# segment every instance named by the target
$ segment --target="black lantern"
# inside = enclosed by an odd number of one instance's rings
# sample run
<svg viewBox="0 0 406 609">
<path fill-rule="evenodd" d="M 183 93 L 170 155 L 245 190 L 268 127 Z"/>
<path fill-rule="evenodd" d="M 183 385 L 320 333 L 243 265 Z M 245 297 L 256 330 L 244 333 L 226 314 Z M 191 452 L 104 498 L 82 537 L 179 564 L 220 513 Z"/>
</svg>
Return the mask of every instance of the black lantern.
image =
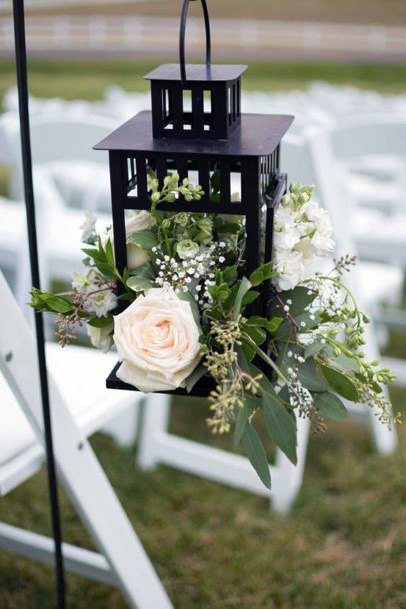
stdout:
<svg viewBox="0 0 406 609">
<path fill-rule="evenodd" d="M 143 111 L 125 123 L 94 148 L 109 151 L 115 257 L 118 270 L 122 272 L 126 265 L 125 210 L 150 210 L 151 204 L 148 189 L 148 171 L 154 170 L 162 188 L 164 177 L 172 171 L 178 171 L 181 181 L 184 177 L 201 185 L 205 194 L 201 201 L 185 202 L 181 197 L 174 202 L 160 203 L 160 211 L 239 215 L 245 216 L 246 230 L 246 271 L 248 275 L 261 264 L 263 253 L 267 262 L 272 257 L 273 210 L 285 192 L 286 176 L 280 173 L 280 142 L 293 121 L 293 116 L 278 115 L 240 114 L 241 75 L 247 66 L 222 65 L 212 66 L 210 62 L 210 29 L 206 1 L 201 0 L 205 19 L 207 48 L 205 65 L 185 65 L 184 50 L 185 27 L 189 0 L 184 0 L 180 34 L 180 64 L 162 65 L 145 77 L 151 81 L 152 111 Z M 262 296 L 255 304 L 259 313 L 266 314 L 270 293 L 270 285 L 263 287 Z M 119 389 L 135 389 L 116 378 L 115 373 L 119 363 L 107 379 L 107 387 Z M 202 379 L 193 390 L 193 395 L 207 395 L 208 380 Z M 218 185 L 214 194 L 212 186 L 214 173 Z M 174 393 L 185 393 L 180 389 Z"/>
</svg>

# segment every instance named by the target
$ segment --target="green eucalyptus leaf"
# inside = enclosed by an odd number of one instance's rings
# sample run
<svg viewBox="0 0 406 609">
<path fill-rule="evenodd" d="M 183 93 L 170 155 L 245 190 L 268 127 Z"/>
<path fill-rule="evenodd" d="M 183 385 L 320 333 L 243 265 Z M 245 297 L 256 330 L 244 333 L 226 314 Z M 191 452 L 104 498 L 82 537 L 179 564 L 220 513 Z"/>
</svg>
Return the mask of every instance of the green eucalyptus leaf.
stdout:
<svg viewBox="0 0 406 609">
<path fill-rule="evenodd" d="M 132 234 L 127 238 L 127 243 L 134 244 L 145 250 L 150 250 L 158 245 L 158 240 L 156 235 L 154 231 L 147 229 L 145 229 Z"/>
<path fill-rule="evenodd" d="M 321 413 L 326 417 L 333 420 L 343 420 L 348 416 L 348 412 L 346 408 L 338 396 L 329 392 L 322 392 L 317 395 L 315 399 L 315 404 Z"/>
<path fill-rule="evenodd" d="M 271 438 L 275 443 L 286 455 L 292 463 L 296 465 L 297 461 L 296 444 L 297 446 L 296 430 L 296 426 L 287 410 L 281 405 L 279 400 L 274 399 L 269 393 L 264 393 L 263 404 L 263 408 L 266 426 L 268 433 Z"/>
<path fill-rule="evenodd" d="M 274 298 L 271 310 L 272 315 L 280 315 L 283 307 L 287 302 L 288 300 L 293 301 L 288 306 L 290 307 L 289 312 L 294 318 L 303 313 L 308 306 L 313 302 L 317 295 L 314 291 L 302 286 L 297 286 L 296 288 L 278 293 L 278 298 L 282 301 L 283 305 L 278 304 L 276 297 Z"/>
<path fill-rule="evenodd" d="M 109 326 L 113 324 L 113 319 L 112 315 L 107 317 L 103 317 L 99 318 L 95 317 L 91 319 L 86 322 L 91 326 L 97 328 L 104 328 Z"/>
<path fill-rule="evenodd" d="M 156 275 L 155 273 L 151 262 L 147 262 L 139 267 L 135 270 L 135 274 L 140 277 L 144 277 L 153 280 L 155 280 Z"/>
<path fill-rule="evenodd" d="M 271 480 L 269 466 L 264 448 L 258 435 L 250 423 L 247 423 L 242 436 L 242 441 L 248 457 L 251 463 L 264 485 L 269 489 L 271 488 Z"/>
<path fill-rule="evenodd" d="M 355 386 L 348 376 L 337 370 L 333 368 L 329 367 L 325 365 L 320 365 L 321 369 L 326 380 L 327 380 L 328 384 L 333 390 L 346 399 L 352 402 L 357 402 L 359 398 L 358 392 Z"/>
<path fill-rule="evenodd" d="M 140 292 L 145 291 L 153 287 L 154 284 L 153 281 L 145 277 L 131 276 L 128 280 L 126 285 L 128 287 L 136 292 Z"/>
<path fill-rule="evenodd" d="M 298 370 L 298 377 L 302 384 L 310 391 L 325 391 L 328 389 L 328 385 L 323 377 L 319 372 L 317 368 L 313 358 L 309 357 L 305 362 L 299 365 Z"/>
<path fill-rule="evenodd" d="M 356 360 L 346 356 L 347 355 L 341 354 L 334 360 L 343 368 L 357 373 L 359 372 L 359 364 Z"/>
<path fill-rule="evenodd" d="M 237 417 L 235 426 L 233 442 L 235 447 L 239 445 L 242 439 L 243 434 L 250 419 L 257 409 L 261 407 L 261 400 L 255 398 L 250 396 L 246 396 L 245 399 L 244 405 L 239 411 Z"/>
<path fill-rule="evenodd" d="M 314 342 L 306 347 L 304 353 L 304 358 L 306 359 L 311 356 L 317 353 L 318 353 L 324 349 L 326 345 L 320 342 Z"/>
<path fill-rule="evenodd" d="M 255 326 L 250 326 L 246 324 L 243 327 L 243 331 L 256 343 L 254 344 L 260 345 L 264 343 L 266 339 L 266 333 L 261 327 Z"/>
<path fill-rule="evenodd" d="M 192 372 L 186 380 L 186 389 L 189 394 L 198 381 L 204 376 L 207 371 L 205 367 L 201 364 Z"/>
</svg>

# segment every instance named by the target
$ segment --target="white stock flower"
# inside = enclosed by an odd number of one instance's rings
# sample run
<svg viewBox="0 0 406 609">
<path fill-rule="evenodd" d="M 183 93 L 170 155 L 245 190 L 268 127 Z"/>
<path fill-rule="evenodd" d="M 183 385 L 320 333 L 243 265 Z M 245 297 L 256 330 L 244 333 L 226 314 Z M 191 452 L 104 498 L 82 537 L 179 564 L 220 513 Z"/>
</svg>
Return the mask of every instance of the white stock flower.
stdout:
<svg viewBox="0 0 406 609">
<path fill-rule="evenodd" d="M 280 204 L 275 211 L 274 234 L 274 255 L 275 267 L 280 275 L 272 281 L 278 290 L 292 289 L 301 282 L 312 274 L 312 267 L 316 259 L 329 255 L 335 246 L 332 236 L 333 230 L 328 212 L 320 207 L 318 203 L 310 200 L 311 188 L 298 185 L 293 185 L 292 191 L 283 197 Z"/>
<path fill-rule="evenodd" d="M 82 231 L 81 242 L 89 244 L 93 244 L 97 236 L 96 229 L 96 216 L 91 212 L 86 212 L 85 219 L 82 225 L 79 227 Z"/>
<path fill-rule="evenodd" d="M 86 329 L 92 345 L 93 346 L 106 352 L 109 350 L 113 343 L 113 338 L 112 334 L 113 330 L 113 322 L 107 326 L 100 328 L 98 328 L 88 324 L 86 324 Z"/>
<path fill-rule="evenodd" d="M 292 224 L 293 225 L 286 225 L 280 230 L 275 230 L 274 235 L 274 244 L 275 248 L 280 249 L 287 249 L 291 250 L 299 243 L 300 239 L 300 232 L 296 226 Z"/>
<path fill-rule="evenodd" d="M 116 309 L 117 305 L 117 297 L 114 292 L 110 289 L 103 289 L 102 287 L 97 289 L 93 292 L 90 292 L 87 297 L 85 302 L 85 306 L 86 310 L 94 314 L 98 317 L 104 317 L 112 310 Z"/>
<path fill-rule="evenodd" d="M 117 372 L 118 378 L 145 393 L 157 391 L 169 391 L 183 386 L 186 379 L 196 367 L 201 357 L 201 349 L 199 341 L 201 330 L 195 319 L 190 302 L 179 299 L 172 288 L 165 289 L 153 288 L 141 295 L 122 313 L 114 317 L 114 339 L 120 360 L 123 362 Z"/>
<path fill-rule="evenodd" d="M 275 287 L 279 290 L 287 290 L 292 289 L 305 278 L 306 272 L 308 267 L 304 262 L 302 253 L 296 251 L 282 250 L 275 256 L 275 265 L 276 271 L 280 274 L 274 280 Z"/>
</svg>

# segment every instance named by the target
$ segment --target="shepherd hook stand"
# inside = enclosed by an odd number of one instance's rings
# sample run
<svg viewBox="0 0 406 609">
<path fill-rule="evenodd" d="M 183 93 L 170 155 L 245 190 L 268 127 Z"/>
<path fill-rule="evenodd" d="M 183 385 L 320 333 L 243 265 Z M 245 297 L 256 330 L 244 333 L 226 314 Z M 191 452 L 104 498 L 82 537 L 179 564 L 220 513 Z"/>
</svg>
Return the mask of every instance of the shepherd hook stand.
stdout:
<svg viewBox="0 0 406 609">
<path fill-rule="evenodd" d="M 32 285 L 40 290 L 40 281 L 35 206 L 33 183 L 28 98 L 26 44 L 25 27 L 24 0 L 13 0 L 13 6 L 15 41 L 15 49 L 19 107 L 21 141 L 24 187 Z M 45 349 L 44 326 L 42 313 L 35 313 L 35 322 L 38 364 L 41 390 L 45 444 L 47 459 L 48 482 L 55 555 L 55 568 L 57 609 L 65 609 L 65 580 L 62 547 L 62 540 L 58 491 L 53 445 L 51 415 Z"/>
</svg>

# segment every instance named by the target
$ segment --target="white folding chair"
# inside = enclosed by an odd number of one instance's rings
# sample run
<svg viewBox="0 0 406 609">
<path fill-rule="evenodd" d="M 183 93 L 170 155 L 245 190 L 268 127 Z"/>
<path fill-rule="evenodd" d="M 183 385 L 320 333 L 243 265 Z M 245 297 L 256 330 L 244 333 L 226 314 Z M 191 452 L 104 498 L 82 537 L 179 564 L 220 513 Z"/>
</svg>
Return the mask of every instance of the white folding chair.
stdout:
<svg viewBox="0 0 406 609">
<path fill-rule="evenodd" d="M 54 183 L 48 166 L 35 166 L 34 171 L 34 184 L 36 199 L 38 237 L 42 284 L 45 290 L 51 290 L 53 280 L 70 282 L 72 270 L 80 270 L 84 256 L 81 250 L 81 232 L 80 227 L 86 217 L 83 210 L 68 207 Z M 13 201 L 0 197 L 0 269 L 7 271 L 13 276 L 13 290 L 26 315 L 30 312 L 25 306 L 30 286 L 29 257 L 26 234 L 25 205 L 19 201 Z M 97 226 L 101 232 L 111 224 L 111 215 L 106 213 L 97 213 Z"/>
<path fill-rule="evenodd" d="M 34 114 L 30 123 L 32 154 L 34 167 L 38 165 L 49 165 L 48 170 L 60 188 L 62 196 L 65 195 L 66 202 L 76 204 L 79 198 L 77 192 L 86 188 L 86 208 L 96 209 L 100 200 L 102 210 L 106 210 L 106 197 L 109 193 L 108 182 L 108 162 L 107 155 L 93 150 L 94 145 L 117 127 L 117 119 L 83 114 L 45 114 Z M 18 115 L 14 112 L 5 112 L 0 119 L 0 128 L 9 151 L 10 161 L 13 171 L 10 181 L 10 197 L 17 199 L 22 197 L 23 191 L 20 157 L 20 141 Z"/>
<path fill-rule="evenodd" d="M 376 208 L 387 213 L 406 213 L 403 197 L 406 185 L 406 115 L 365 114 L 365 111 L 362 115 L 354 113 L 351 117 L 337 121 L 328 129 L 334 156 L 343 173 L 343 177 L 347 182 L 353 196 L 361 206 Z"/>
<path fill-rule="evenodd" d="M 355 205 L 352 215 L 353 234 L 360 255 L 369 260 L 388 262 L 406 269 L 406 207 L 404 203 L 404 194 L 406 187 L 406 115 L 395 116 L 367 115 L 341 121 L 328 129 L 335 164 L 342 170 L 342 178 L 348 186 Z"/>
<path fill-rule="evenodd" d="M 81 520 L 101 553 L 93 552 L 67 544 L 62 546 L 67 570 L 120 588 L 132 609 L 172 609 L 168 597 L 87 439 L 88 435 L 109 424 L 122 407 L 122 413 L 131 403 L 134 409 L 141 396 L 135 393 L 106 395 L 108 390 L 94 391 L 94 399 L 87 404 L 81 402 L 81 397 L 89 398 L 90 376 L 94 372 L 101 387 L 111 362 L 108 357 L 103 363 L 92 354 L 78 355 L 78 351 L 72 353 L 70 364 L 64 369 L 70 373 L 67 378 L 57 360 L 62 355 L 51 349 L 48 353 L 51 371 L 56 368 L 56 375 L 50 374 L 50 390 L 55 456 L 59 477 Z M 1 404 L 0 451 L 0 494 L 5 494 L 37 471 L 44 459 L 44 445 L 40 387 L 37 373 L 35 340 L 1 273 L 0 276 L 0 371 L 6 380 L 0 379 Z M 18 554 L 45 562 L 53 561 L 53 544 L 49 538 L 0 522 L 0 547 Z"/>
</svg>

